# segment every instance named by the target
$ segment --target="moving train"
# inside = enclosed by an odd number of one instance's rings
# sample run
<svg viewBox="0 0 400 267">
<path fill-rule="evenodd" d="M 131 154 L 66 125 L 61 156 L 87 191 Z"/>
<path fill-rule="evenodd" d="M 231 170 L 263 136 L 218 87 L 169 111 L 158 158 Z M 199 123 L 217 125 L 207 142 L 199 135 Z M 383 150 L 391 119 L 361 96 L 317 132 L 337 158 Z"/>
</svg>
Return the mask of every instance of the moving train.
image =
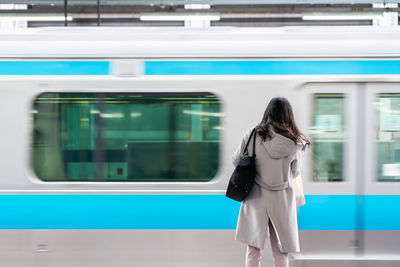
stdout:
<svg viewBox="0 0 400 267">
<path fill-rule="evenodd" d="M 301 252 L 291 255 L 291 266 L 399 266 L 400 260 L 400 33 L 398 28 L 356 27 L 218 28 L 198 29 L 170 28 L 42 28 L 3 32 L 0 36 L 0 121 L 1 125 L 0 234 L 0 260 L 2 266 L 115 266 L 149 266 L 180 267 L 186 266 L 233 267 L 244 266 L 245 246 L 233 240 L 240 203 L 224 197 L 227 183 L 233 169 L 231 157 L 246 130 L 260 122 L 267 103 L 274 96 L 286 96 L 292 104 L 299 127 L 313 142 L 313 147 L 303 153 L 302 175 L 307 204 L 298 209 Z M 265 251 L 264 264 L 271 263 L 268 246 Z"/>
</svg>

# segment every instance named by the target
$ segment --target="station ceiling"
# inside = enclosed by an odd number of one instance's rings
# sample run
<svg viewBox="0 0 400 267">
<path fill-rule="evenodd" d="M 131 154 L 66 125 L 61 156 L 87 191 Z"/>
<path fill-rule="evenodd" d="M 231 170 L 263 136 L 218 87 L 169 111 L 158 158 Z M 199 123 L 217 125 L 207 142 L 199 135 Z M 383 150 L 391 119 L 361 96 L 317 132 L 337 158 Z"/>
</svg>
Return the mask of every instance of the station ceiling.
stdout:
<svg viewBox="0 0 400 267">
<path fill-rule="evenodd" d="M 44 20 L 27 21 L 27 27 L 60 26 L 180 26 L 185 26 L 184 21 L 143 21 L 140 16 L 145 13 L 176 14 L 185 14 L 189 12 L 200 14 L 218 13 L 219 19 L 210 22 L 210 26 L 265 27 L 292 26 L 314 25 L 318 26 L 325 25 L 373 25 L 373 19 L 353 19 L 327 20 L 323 19 L 315 20 L 304 20 L 304 14 L 348 14 L 352 15 L 363 14 L 367 15 L 380 13 L 393 14 L 398 18 L 399 11 L 398 4 L 400 0 L 301 0 L 179 0 L 59 0 L 55 1 L 47 0 L 0 0 L 0 18 L 14 15 L 21 16 L 63 16 L 71 19 L 58 21 Z M 204 9 L 192 9 L 187 6 L 195 4 L 209 5 Z"/>
<path fill-rule="evenodd" d="M 198 4 L 223 5 L 260 5 L 283 4 L 297 5 L 298 4 L 355 4 L 398 3 L 400 2 L 400 0 L 100 0 L 99 2 L 103 5 L 171 5 Z M 43 5 L 53 4 L 58 5 L 63 5 L 66 0 L 0 0 L 0 3 L 28 4 Z M 97 5 L 97 0 L 67 0 L 69 5 Z"/>
</svg>

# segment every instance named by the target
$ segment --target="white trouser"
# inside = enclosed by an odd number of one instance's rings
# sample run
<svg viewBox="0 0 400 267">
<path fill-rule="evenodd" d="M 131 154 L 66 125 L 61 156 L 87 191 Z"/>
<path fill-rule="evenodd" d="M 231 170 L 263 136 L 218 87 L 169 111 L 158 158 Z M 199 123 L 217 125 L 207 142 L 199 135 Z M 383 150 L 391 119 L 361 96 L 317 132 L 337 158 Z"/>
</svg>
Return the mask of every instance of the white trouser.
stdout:
<svg viewBox="0 0 400 267">
<path fill-rule="evenodd" d="M 269 225 L 270 241 L 271 245 L 274 264 L 274 267 L 289 267 L 289 262 L 288 253 L 281 253 L 278 244 L 278 240 L 275 232 L 273 227 L 271 223 L 271 221 L 269 221 Z M 261 249 L 249 245 L 247 246 L 246 261 L 246 267 L 260 267 L 261 265 L 262 253 Z"/>
</svg>

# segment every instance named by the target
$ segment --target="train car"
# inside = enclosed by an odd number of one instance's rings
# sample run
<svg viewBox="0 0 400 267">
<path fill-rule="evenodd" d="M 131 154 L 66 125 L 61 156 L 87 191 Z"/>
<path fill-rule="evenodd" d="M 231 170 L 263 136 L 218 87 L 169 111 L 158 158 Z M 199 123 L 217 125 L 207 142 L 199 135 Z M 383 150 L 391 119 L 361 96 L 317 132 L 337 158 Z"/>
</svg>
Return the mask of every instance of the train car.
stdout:
<svg viewBox="0 0 400 267">
<path fill-rule="evenodd" d="M 299 127 L 313 142 L 313 148 L 304 152 L 302 174 L 307 203 L 298 209 L 301 253 L 291 254 L 291 266 L 399 266 L 400 259 L 400 31 L 394 28 L 376 27 L 290 27 L 266 29 L 225 28 L 194 29 L 172 28 L 52 28 L 30 29 L 0 33 L 0 122 L 2 127 L 0 142 L 1 173 L 0 186 L 0 266 L 96 266 L 235 267 L 244 266 L 245 246 L 233 240 L 240 203 L 225 198 L 225 190 L 233 168 L 231 157 L 245 131 L 259 123 L 267 103 L 273 96 L 285 96 L 291 101 Z M 267 244 L 263 264 L 271 264 L 271 257 Z"/>
</svg>

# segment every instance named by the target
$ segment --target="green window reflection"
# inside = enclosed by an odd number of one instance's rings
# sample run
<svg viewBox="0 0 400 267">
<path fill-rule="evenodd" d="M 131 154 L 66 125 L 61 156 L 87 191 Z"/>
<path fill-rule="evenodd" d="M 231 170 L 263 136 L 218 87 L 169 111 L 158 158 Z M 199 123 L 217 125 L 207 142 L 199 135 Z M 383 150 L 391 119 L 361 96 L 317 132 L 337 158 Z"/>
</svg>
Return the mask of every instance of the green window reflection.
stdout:
<svg viewBox="0 0 400 267">
<path fill-rule="evenodd" d="M 377 176 L 378 181 L 400 181 L 400 94 L 396 94 L 379 94 L 375 100 L 374 106 L 375 108 L 375 136 L 376 148 Z"/>
<path fill-rule="evenodd" d="M 345 137 L 345 123 L 344 118 L 345 108 L 344 94 L 313 94 L 313 103 L 312 126 L 310 130 L 313 143 L 313 156 L 312 173 L 313 181 L 320 182 L 324 182 L 343 181 L 344 172 L 343 171 L 343 165 Z"/>
<path fill-rule="evenodd" d="M 32 113 L 33 121 L 31 160 L 32 167 L 38 178 L 47 181 L 209 181 L 216 175 L 218 167 L 221 120 L 220 101 L 215 95 L 207 93 L 167 94 L 85 93 L 43 93 L 34 100 Z"/>
</svg>

